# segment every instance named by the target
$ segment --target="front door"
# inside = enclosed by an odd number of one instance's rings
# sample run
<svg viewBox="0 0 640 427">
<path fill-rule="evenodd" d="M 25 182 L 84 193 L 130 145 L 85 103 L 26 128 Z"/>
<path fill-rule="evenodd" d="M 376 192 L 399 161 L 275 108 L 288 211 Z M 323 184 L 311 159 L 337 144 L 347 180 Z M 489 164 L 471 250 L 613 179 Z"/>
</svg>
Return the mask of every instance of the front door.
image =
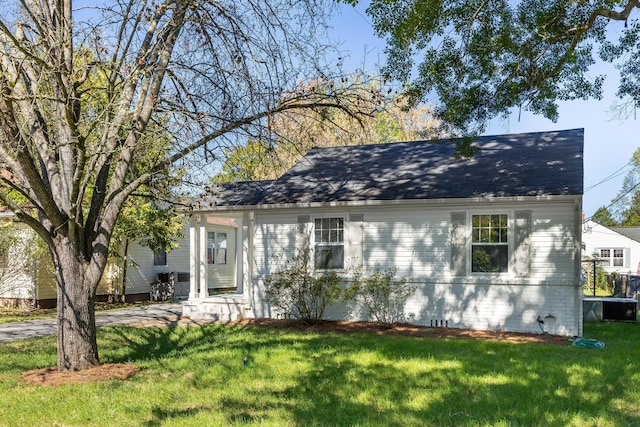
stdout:
<svg viewBox="0 0 640 427">
<path fill-rule="evenodd" d="M 213 295 L 218 293 L 236 290 L 236 228 L 217 227 L 207 227 L 207 275 L 208 295 Z"/>
</svg>

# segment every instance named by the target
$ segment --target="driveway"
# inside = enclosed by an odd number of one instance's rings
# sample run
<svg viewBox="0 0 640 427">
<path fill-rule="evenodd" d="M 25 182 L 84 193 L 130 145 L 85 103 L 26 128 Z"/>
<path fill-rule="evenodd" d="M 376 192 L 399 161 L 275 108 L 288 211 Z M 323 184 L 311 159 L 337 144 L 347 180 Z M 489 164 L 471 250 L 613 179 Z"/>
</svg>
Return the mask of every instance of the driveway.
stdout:
<svg viewBox="0 0 640 427">
<path fill-rule="evenodd" d="M 96 313 L 96 327 L 115 325 L 158 326 L 169 326 L 181 324 L 195 324 L 196 322 L 182 318 L 182 303 L 165 303 L 139 306 L 130 308 L 106 311 Z M 0 342 L 5 342 L 56 334 L 56 318 L 50 318 L 0 324 Z"/>
</svg>

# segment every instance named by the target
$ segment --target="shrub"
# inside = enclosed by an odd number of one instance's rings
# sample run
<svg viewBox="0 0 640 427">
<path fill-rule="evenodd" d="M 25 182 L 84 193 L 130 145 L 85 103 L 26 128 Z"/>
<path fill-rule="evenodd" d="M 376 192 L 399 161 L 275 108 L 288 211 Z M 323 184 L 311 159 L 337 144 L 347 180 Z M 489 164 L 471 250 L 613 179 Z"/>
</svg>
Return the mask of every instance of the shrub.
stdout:
<svg viewBox="0 0 640 427">
<path fill-rule="evenodd" d="M 399 322 L 404 321 L 404 308 L 407 298 L 415 292 L 416 286 L 408 283 L 406 278 L 395 278 L 397 268 L 393 267 L 383 270 L 377 270 L 368 276 L 364 278 L 362 267 L 356 272 L 353 283 L 345 292 L 345 298 L 352 299 L 360 303 L 364 306 L 365 313 L 369 320 L 376 321 L 388 325 Z"/>
<path fill-rule="evenodd" d="M 308 255 L 304 254 L 289 259 L 281 269 L 265 277 L 266 290 L 265 299 L 272 306 L 283 313 L 310 323 L 318 322 L 323 319 L 326 307 L 341 297 L 340 278 L 334 271 L 326 271 L 318 273 L 311 271 Z"/>
</svg>

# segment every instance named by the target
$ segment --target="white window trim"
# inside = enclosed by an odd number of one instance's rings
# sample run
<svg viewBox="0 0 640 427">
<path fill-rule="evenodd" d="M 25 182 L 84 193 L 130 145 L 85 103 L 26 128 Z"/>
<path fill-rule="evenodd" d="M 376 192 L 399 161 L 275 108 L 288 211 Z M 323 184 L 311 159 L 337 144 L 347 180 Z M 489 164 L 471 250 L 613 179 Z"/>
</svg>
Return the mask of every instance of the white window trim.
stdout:
<svg viewBox="0 0 640 427">
<path fill-rule="evenodd" d="M 511 209 L 476 209 L 467 211 L 466 242 L 466 254 L 468 262 L 466 266 L 467 274 L 476 277 L 496 276 L 507 277 L 513 275 L 513 252 L 515 228 L 514 224 L 515 210 Z M 473 272 L 473 217 L 479 215 L 507 215 L 507 256 L 508 258 L 507 271 L 503 272 Z"/>
<path fill-rule="evenodd" d="M 614 268 L 619 269 L 624 268 L 624 266 L 628 264 L 627 261 L 627 252 L 628 252 L 627 248 L 619 247 L 601 247 L 597 249 L 598 251 L 598 258 L 603 259 L 602 254 L 602 250 L 609 250 L 611 255 L 607 258 L 603 258 L 608 260 L 608 264 L 600 264 L 604 267 Z M 618 266 L 614 265 L 614 259 L 615 261 L 614 252 L 617 250 L 622 251 L 622 265 Z"/>
<path fill-rule="evenodd" d="M 310 218 L 310 225 L 311 229 L 310 238 L 310 252 L 309 261 L 314 271 L 327 272 L 333 271 L 338 272 L 343 272 L 348 269 L 347 262 L 347 255 L 349 252 L 348 244 L 349 240 L 348 235 L 349 224 L 348 219 L 348 215 L 341 213 L 334 213 L 336 214 L 316 215 L 312 215 Z M 316 246 L 315 235 L 315 219 L 328 219 L 331 218 L 343 219 L 343 240 L 342 244 L 343 248 L 343 268 L 328 269 L 316 268 L 315 265 L 315 250 Z"/>
</svg>

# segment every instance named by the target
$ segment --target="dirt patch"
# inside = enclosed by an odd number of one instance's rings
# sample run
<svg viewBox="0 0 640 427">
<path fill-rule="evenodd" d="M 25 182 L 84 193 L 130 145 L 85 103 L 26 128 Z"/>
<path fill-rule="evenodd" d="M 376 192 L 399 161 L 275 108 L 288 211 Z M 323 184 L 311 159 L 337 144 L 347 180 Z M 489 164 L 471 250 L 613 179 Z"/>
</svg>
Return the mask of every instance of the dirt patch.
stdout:
<svg viewBox="0 0 640 427">
<path fill-rule="evenodd" d="M 229 325 L 265 327 L 280 329 L 304 330 L 322 333 L 366 333 L 382 335 L 397 335 L 433 339 L 451 339 L 464 338 L 515 343 L 535 343 L 559 345 L 568 345 L 567 338 L 542 333 L 538 334 L 518 333 L 499 331 L 480 331 L 441 327 L 425 327 L 408 324 L 398 324 L 391 326 L 370 322 L 326 321 L 310 325 L 297 320 L 269 319 L 244 319 L 239 321 L 230 323 Z M 104 364 L 93 368 L 81 371 L 67 372 L 61 372 L 54 368 L 48 368 L 29 371 L 22 374 L 22 380 L 28 383 L 37 385 L 52 386 L 67 384 L 79 384 L 87 382 L 115 379 L 125 380 L 133 375 L 138 369 L 133 365 L 123 364 Z M 180 319 L 176 319 L 169 325 L 192 326 L 198 326 L 209 322 L 198 323 L 184 317 Z M 166 321 L 146 322 L 143 326 L 168 326 Z"/>
<path fill-rule="evenodd" d="M 130 377 L 137 371 L 137 366 L 126 364 L 104 364 L 96 367 L 79 371 L 73 371 L 67 372 L 59 371 L 55 368 L 47 368 L 28 371 L 21 376 L 22 380 L 30 384 L 49 386 L 56 386 L 66 384 L 80 384 L 89 382 L 114 379 L 125 380 Z"/>
</svg>

